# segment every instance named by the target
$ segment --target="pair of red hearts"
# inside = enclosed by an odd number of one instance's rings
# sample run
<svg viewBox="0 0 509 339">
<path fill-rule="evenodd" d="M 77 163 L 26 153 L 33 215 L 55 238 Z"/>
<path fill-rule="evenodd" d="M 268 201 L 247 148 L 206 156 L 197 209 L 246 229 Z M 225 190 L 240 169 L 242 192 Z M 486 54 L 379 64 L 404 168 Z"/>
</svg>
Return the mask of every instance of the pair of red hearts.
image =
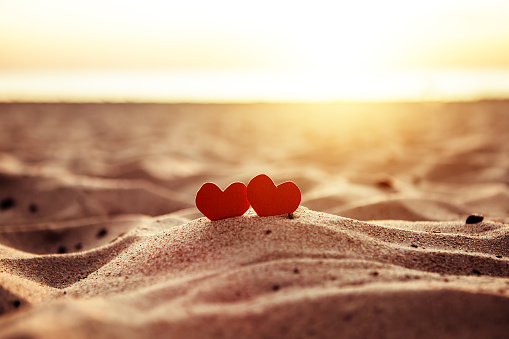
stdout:
<svg viewBox="0 0 509 339">
<path fill-rule="evenodd" d="M 301 199 L 301 192 L 297 185 L 291 181 L 285 182 L 277 186 L 274 183 L 266 174 L 260 174 L 252 179 L 247 186 L 243 183 L 239 182 L 232 183 L 223 192 L 216 184 L 208 182 L 204 184 L 197 193 L 195 201 L 197 207 L 200 212 L 213 221 L 243 215 L 251 205 L 259 216 L 271 216 L 285 214 L 294 212 L 299 206 Z"/>
</svg>

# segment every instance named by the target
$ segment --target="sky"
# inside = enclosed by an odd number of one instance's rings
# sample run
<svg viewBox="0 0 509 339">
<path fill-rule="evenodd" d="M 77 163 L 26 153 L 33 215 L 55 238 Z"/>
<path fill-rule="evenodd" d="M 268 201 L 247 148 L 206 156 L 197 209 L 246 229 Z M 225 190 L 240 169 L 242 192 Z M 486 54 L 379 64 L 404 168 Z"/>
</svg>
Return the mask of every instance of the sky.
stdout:
<svg viewBox="0 0 509 339">
<path fill-rule="evenodd" d="M 509 96 L 509 0 L 407 0 L 311 1 L 261 0 L 250 2 L 219 0 L 156 1 L 104 0 L 74 1 L 0 0 L 0 100 L 221 101 L 434 100 L 457 100 Z"/>
</svg>

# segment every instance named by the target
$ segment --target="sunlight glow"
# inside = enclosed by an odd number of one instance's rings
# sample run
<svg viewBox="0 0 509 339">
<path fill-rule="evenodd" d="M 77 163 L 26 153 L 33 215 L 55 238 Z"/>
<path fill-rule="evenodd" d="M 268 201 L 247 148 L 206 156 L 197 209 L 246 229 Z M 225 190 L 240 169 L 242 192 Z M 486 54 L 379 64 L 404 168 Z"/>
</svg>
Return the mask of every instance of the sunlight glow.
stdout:
<svg viewBox="0 0 509 339">
<path fill-rule="evenodd" d="M 40 1 L 30 0 L 0 1 L 0 100 L 23 100 L 28 98 L 72 100 L 170 100 L 229 101 L 256 100 L 274 101 L 367 100 L 417 100 L 456 99 L 509 95 L 509 85 L 506 79 L 509 68 L 509 2 L 500 0 L 431 0 L 424 2 L 396 0 L 378 1 L 272 1 L 263 0 L 248 4 L 231 0 L 170 2 L 153 0 L 143 1 L 96 0 L 81 2 L 58 0 Z"/>
<path fill-rule="evenodd" d="M 364 74 L 356 73 L 345 73 L 333 75 L 265 72 L 167 72 L 155 71 L 151 72 L 85 71 L 78 72 L 60 71 L 3 73 L 0 77 L 0 101 L 64 101 L 77 102 L 96 101 L 119 102 L 127 101 L 135 102 L 275 102 L 372 101 L 439 101 L 452 100 L 457 101 L 509 97 L 509 70 L 494 70 L 490 71 L 427 72 L 423 75 L 418 72 L 384 72 Z"/>
</svg>

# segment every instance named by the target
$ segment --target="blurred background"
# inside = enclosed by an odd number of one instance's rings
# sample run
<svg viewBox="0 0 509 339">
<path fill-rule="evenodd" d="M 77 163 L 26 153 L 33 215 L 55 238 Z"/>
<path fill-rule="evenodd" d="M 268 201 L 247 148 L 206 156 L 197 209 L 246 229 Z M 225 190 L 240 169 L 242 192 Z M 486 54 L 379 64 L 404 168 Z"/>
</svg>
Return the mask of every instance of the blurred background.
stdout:
<svg viewBox="0 0 509 339">
<path fill-rule="evenodd" d="M 361 220 L 465 220 L 470 213 L 480 213 L 493 220 L 509 220 L 509 129 L 508 100 L 509 90 L 509 2 L 500 0 L 422 1 L 258 1 L 250 3 L 224 0 L 204 1 L 126 1 L 0 0 L 0 243 L 37 253 L 60 253 L 84 250 L 109 242 L 133 227 L 142 215 L 156 216 L 171 213 L 186 220 L 202 217 L 194 206 L 195 194 L 204 182 L 213 181 L 223 189 L 233 181 L 247 182 L 256 175 L 266 172 L 277 184 L 291 179 L 302 191 L 302 205 L 312 209 Z M 104 233 L 101 225 L 115 216 L 134 223 Z"/>
<path fill-rule="evenodd" d="M 260 1 L 249 3 L 227 0 L 156 1 L 112 0 L 72 1 L 0 0 L 0 101 L 88 101 L 212 102 L 293 101 L 450 101 L 508 97 L 509 90 L 509 2 L 503 0 L 349 1 Z"/>
</svg>

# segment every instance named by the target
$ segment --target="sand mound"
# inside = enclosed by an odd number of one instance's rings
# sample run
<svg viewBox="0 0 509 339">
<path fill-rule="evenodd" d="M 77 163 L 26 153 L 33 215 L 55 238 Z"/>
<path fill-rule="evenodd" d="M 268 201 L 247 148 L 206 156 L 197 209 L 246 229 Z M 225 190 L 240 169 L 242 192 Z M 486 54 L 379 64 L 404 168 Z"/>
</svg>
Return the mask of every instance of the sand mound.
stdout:
<svg viewBox="0 0 509 339">
<path fill-rule="evenodd" d="M 339 338 L 505 338 L 509 332 L 509 122 L 506 101 L 440 104 L 267 104 L 235 105 L 151 104 L 0 104 L 0 338 Z M 267 173 L 277 184 L 292 179 L 302 190 L 302 204 L 294 216 L 257 217 L 251 210 L 243 216 L 210 223 L 194 206 L 194 196 L 203 183 L 211 180 L 224 189 L 233 181 L 247 182 L 259 173 Z"/>
<path fill-rule="evenodd" d="M 307 336 L 334 337 L 340 332 L 349 337 L 386 336 L 428 337 L 432 335 L 471 337 L 502 337 L 509 329 L 507 318 L 509 311 L 509 247 L 509 225 L 493 222 L 484 222 L 474 226 L 458 223 L 401 223 L 388 225 L 367 223 L 313 211 L 300 207 L 293 220 L 286 217 L 258 217 L 251 211 L 244 216 L 213 222 L 202 218 L 182 224 L 172 217 L 140 221 L 136 228 L 110 243 L 82 253 L 59 255 L 35 255 L 16 251 L 4 255 L 0 261 L 4 283 L 2 310 L 13 311 L 14 303 L 25 312 L 11 312 L 0 320 L 2 337 L 118 337 L 135 336 L 224 337 Z"/>
<path fill-rule="evenodd" d="M 331 211 L 331 213 L 354 219 L 363 220 L 379 220 L 386 219 L 416 221 L 437 220 L 457 220 L 467 216 L 468 212 L 454 205 L 443 201 L 423 199 L 401 198 L 396 199 L 389 199 L 373 202 L 356 203 L 356 206 L 350 206 L 341 208 Z"/>
<path fill-rule="evenodd" d="M 130 214 L 161 215 L 193 206 L 191 202 L 184 201 L 177 193 L 157 187 L 153 187 L 145 182 L 110 180 L 92 178 L 68 176 L 61 177 L 51 176 L 14 175 L 0 172 L 0 184 L 2 188 L 0 222 L 0 230 L 5 226 L 67 220 L 77 219 L 97 216 Z"/>
</svg>

